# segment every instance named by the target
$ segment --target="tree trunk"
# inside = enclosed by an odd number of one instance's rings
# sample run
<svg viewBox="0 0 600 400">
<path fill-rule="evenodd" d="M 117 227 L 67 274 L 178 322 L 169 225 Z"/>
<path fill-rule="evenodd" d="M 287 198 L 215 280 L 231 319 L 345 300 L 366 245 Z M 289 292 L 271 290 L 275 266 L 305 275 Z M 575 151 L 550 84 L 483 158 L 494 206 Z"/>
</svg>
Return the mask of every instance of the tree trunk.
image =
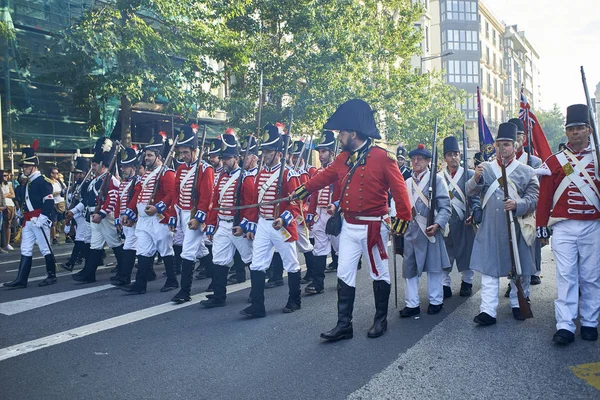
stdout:
<svg viewBox="0 0 600 400">
<path fill-rule="evenodd" d="M 131 147 L 132 143 L 131 130 L 131 120 L 132 108 L 130 100 L 128 99 L 126 95 L 122 95 L 121 100 L 121 109 L 120 113 L 121 127 L 121 143 L 126 147 Z"/>
</svg>

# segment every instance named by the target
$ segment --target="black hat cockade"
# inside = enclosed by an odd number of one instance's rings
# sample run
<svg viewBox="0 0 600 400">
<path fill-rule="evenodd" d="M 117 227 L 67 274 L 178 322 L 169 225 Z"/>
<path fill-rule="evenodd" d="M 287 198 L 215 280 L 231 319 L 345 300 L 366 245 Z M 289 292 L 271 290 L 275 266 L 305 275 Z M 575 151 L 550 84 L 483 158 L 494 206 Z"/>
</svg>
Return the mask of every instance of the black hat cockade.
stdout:
<svg viewBox="0 0 600 400">
<path fill-rule="evenodd" d="M 90 160 L 84 157 L 77 157 L 75 161 L 75 164 L 74 173 L 86 173 L 89 171 L 90 167 Z"/>
<path fill-rule="evenodd" d="M 91 162 L 98 164 L 102 164 L 106 167 L 109 167 L 112 157 L 113 141 L 106 137 L 100 137 L 96 142 L 94 148 L 94 155 Z"/>
<path fill-rule="evenodd" d="M 499 125 L 498 132 L 496 139 L 496 141 L 505 141 L 509 140 L 515 142 L 517 139 L 517 127 L 515 124 L 507 122 L 508 123 L 502 123 Z"/>
<path fill-rule="evenodd" d="M 423 144 L 419 144 L 416 149 L 413 150 L 409 152 L 409 158 L 411 158 L 415 156 L 421 156 L 425 158 L 430 159 L 432 158 L 432 154 L 428 149 L 427 150 Z"/>
<path fill-rule="evenodd" d="M 519 118 L 513 118 L 508 120 L 508 123 L 511 123 L 517 126 L 517 133 L 520 134 L 524 134 L 524 125 L 523 121 Z"/>
<path fill-rule="evenodd" d="M 443 139 L 443 153 L 444 155 L 449 152 L 459 152 L 460 154 L 460 150 L 457 138 L 454 136 L 449 136 Z"/>
<path fill-rule="evenodd" d="M 32 144 L 32 146 L 28 148 L 24 148 L 22 151 L 22 156 L 19 162 L 19 166 L 39 166 L 39 160 L 36 154 L 36 151 L 39 145 L 39 140 L 35 139 Z"/>
<path fill-rule="evenodd" d="M 376 125 L 374 117 L 374 111 L 364 100 L 356 99 L 352 99 L 340 105 L 331 117 L 327 121 L 324 125 L 324 129 L 354 131 L 364 134 L 365 136 L 377 139 L 382 139 Z"/>
<path fill-rule="evenodd" d="M 122 149 L 120 153 L 119 164 L 122 167 L 137 167 L 138 161 L 138 157 L 136 149 L 129 147 L 131 148 L 126 148 Z"/>
<path fill-rule="evenodd" d="M 588 106 L 584 104 L 575 104 L 567 107 L 566 121 L 565 127 L 567 128 L 573 126 L 590 125 L 590 115 Z"/>
<path fill-rule="evenodd" d="M 316 149 L 328 149 L 331 151 L 335 150 L 335 146 L 336 140 L 334 132 L 330 130 L 325 130 L 322 134 L 322 136 L 318 139 L 318 143 L 316 143 Z"/>
<path fill-rule="evenodd" d="M 220 157 L 225 158 L 239 156 L 239 148 L 236 136 L 235 137 L 235 132 L 232 128 L 228 128 L 225 133 L 221 138 L 221 150 Z"/>
<path fill-rule="evenodd" d="M 406 158 L 408 154 L 407 150 L 404 146 L 400 145 L 401 146 L 398 146 L 396 153 L 396 158 L 399 159 L 406 159 Z"/>
<path fill-rule="evenodd" d="M 258 155 L 258 149 L 257 142 L 256 138 L 252 135 L 248 135 L 243 138 L 242 139 L 240 143 L 241 151 L 242 155 L 246 155 L 247 150 L 249 155 L 250 154 Z M 250 146 L 249 148 L 247 147 Z"/>
</svg>

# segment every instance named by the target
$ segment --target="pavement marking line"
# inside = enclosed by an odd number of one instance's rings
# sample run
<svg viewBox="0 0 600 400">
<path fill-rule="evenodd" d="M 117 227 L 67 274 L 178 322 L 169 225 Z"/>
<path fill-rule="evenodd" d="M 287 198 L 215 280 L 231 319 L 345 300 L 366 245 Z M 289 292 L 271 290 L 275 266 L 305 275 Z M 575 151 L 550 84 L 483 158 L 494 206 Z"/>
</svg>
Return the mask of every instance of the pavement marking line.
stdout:
<svg viewBox="0 0 600 400">
<path fill-rule="evenodd" d="M 18 263 L 19 261 L 19 259 L 15 260 L 9 260 L 0 262 L 0 265 L 8 264 L 13 263 Z M 65 253 L 57 254 L 55 252 L 55 257 L 58 257 L 67 256 L 71 254 L 71 252 L 67 252 L 69 253 Z M 33 260 L 40 260 L 46 258 L 43 256 L 39 256 L 41 257 L 34 257 Z M 18 253 L 14 253 L 15 255 L 19 255 Z M 11 271 L 6 271 L 9 272 L 13 272 Z M 8 253 L 11 254 L 13 253 Z M 18 270 L 13 270 L 16 271 Z"/>
<path fill-rule="evenodd" d="M 0 314 L 9 315 L 13 315 L 31 310 L 74 298 L 101 291 L 111 288 L 116 288 L 112 284 L 91 287 L 46 295 L 34 297 L 2 303 L 0 303 Z"/>
<path fill-rule="evenodd" d="M 600 390 L 600 361 L 595 363 L 582 364 L 578 365 L 569 367 L 575 376 L 580 379 L 584 381 L 591 386 L 599 390 Z"/>
<path fill-rule="evenodd" d="M 59 277 L 70 276 L 80 271 L 78 270 L 76 271 L 60 273 L 57 273 L 56 276 Z M 37 277 L 30 278 L 28 279 L 28 283 L 32 282 L 39 281 L 46 279 L 46 275 Z M 112 265 L 110 265 L 99 267 L 98 266 L 97 271 L 114 268 L 114 264 L 112 263 L 108 263 Z M 12 281 L 8 281 L 6 282 L 10 282 Z M 1 283 L 0 286 L 2 285 Z"/>
</svg>

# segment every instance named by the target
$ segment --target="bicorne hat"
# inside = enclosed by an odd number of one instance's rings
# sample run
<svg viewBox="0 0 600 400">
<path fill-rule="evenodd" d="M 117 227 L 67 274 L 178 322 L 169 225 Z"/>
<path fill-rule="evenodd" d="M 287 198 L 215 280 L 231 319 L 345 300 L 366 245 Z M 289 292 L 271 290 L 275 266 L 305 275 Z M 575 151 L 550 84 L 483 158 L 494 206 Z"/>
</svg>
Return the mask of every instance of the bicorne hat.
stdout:
<svg viewBox="0 0 600 400">
<path fill-rule="evenodd" d="M 360 132 L 366 136 L 377 139 L 381 138 L 374 119 L 374 112 L 369 105 L 364 100 L 358 99 L 352 99 L 340 105 L 331 117 L 327 121 L 324 125 L 324 129 L 335 130 L 343 130 Z"/>
</svg>

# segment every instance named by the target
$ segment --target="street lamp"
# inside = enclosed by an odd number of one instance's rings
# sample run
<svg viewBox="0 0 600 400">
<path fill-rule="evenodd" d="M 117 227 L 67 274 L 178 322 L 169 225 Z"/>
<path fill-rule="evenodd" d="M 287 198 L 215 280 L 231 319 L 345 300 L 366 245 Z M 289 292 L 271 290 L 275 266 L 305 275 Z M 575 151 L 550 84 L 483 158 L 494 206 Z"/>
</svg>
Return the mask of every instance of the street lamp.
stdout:
<svg viewBox="0 0 600 400">
<path fill-rule="evenodd" d="M 454 51 L 448 51 L 446 52 L 421 58 L 420 71 L 420 75 L 424 74 L 423 73 L 423 62 L 428 61 L 439 58 L 441 58 L 455 54 Z"/>
</svg>

